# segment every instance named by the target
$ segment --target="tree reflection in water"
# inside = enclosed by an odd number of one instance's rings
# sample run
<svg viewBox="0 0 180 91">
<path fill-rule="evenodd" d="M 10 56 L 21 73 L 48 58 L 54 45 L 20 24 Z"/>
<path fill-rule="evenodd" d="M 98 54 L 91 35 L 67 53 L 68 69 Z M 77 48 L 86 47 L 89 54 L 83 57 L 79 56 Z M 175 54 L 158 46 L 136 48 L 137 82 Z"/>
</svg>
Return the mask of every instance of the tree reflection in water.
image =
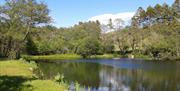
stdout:
<svg viewBox="0 0 180 91">
<path fill-rule="evenodd" d="M 90 87 L 92 91 L 180 91 L 180 70 L 179 63 L 173 63 L 175 64 L 169 63 L 164 63 L 160 64 L 152 63 L 146 63 L 146 66 L 148 64 L 149 69 L 143 68 L 130 69 L 126 68 L 119 68 L 121 67 L 103 65 L 98 63 L 92 62 L 94 63 L 88 62 L 61 62 L 59 63 L 39 63 L 39 67 L 42 73 L 44 74 L 42 78 L 45 79 L 53 79 L 53 77 L 59 73 L 64 75 L 65 76 L 65 80 L 69 81 L 71 83 L 77 81 L 82 85 L 80 86 Z M 140 64 L 145 65 L 144 62 Z M 128 63 L 132 65 L 132 62 Z M 113 61 L 115 60 L 111 60 L 109 61 Z"/>
</svg>

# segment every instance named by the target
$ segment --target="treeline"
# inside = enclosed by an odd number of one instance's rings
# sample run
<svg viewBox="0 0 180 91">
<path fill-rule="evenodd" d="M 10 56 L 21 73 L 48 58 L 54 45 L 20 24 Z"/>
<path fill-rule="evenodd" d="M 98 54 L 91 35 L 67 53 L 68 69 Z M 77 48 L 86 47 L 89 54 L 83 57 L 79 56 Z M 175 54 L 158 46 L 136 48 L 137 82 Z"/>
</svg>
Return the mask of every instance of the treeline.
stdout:
<svg viewBox="0 0 180 91">
<path fill-rule="evenodd" d="M 99 21 L 93 22 L 80 22 L 72 27 L 68 28 L 59 28 L 49 25 L 51 21 L 51 17 L 49 15 L 49 11 L 47 7 L 44 3 L 40 3 L 34 0 L 7 0 L 5 4 L 0 7 L 0 57 L 19 58 L 20 54 L 37 55 L 62 54 L 78 54 L 84 57 L 88 57 L 92 55 L 99 55 L 107 53 L 116 53 L 120 55 L 126 56 L 131 55 L 135 55 L 135 57 L 143 57 L 145 56 L 157 59 L 178 59 L 180 56 L 180 7 L 180 1 L 176 0 L 172 6 L 165 4 L 161 5 L 157 4 L 157 5 L 153 7 L 149 6 L 145 11 L 141 6 L 137 11 L 132 20 L 131 25 L 124 28 L 119 25 L 123 23 L 121 19 L 117 19 L 118 22 L 115 28 L 111 19 L 107 25 L 100 25 Z M 103 27 L 107 27 L 115 31 L 111 32 L 104 32 Z"/>
<path fill-rule="evenodd" d="M 115 36 L 117 34 L 116 44 L 121 52 L 122 53 L 128 54 L 128 53 L 136 55 L 144 55 L 157 59 L 171 59 L 171 60 L 180 58 L 180 1 L 176 0 L 173 4 L 174 5 L 170 6 L 165 3 L 162 5 L 157 4 L 154 7 L 150 6 L 145 10 L 141 7 L 138 9 L 132 20 L 131 26 L 130 26 L 126 28 L 115 32 Z"/>
<path fill-rule="evenodd" d="M 36 28 L 36 32 L 35 30 L 31 35 L 32 36 L 27 43 L 27 47 L 26 49 L 27 53 L 31 55 L 35 55 L 39 54 L 39 55 L 58 54 L 79 54 L 83 56 L 83 57 L 87 57 L 91 55 L 99 54 L 103 54 L 103 49 L 101 42 L 101 31 L 99 22 L 98 21 L 96 22 L 89 22 L 81 23 L 81 22 L 73 27 L 69 28 L 63 28 L 57 29 L 56 27 L 48 26 Z"/>
<path fill-rule="evenodd" d="M 53 26 L 49 25 L 51 21 L 51 17 L 49 15 L 49 11 L 46 4 L 37 2 L 36 0 L 6 0 L 6 2 L 4 5 L 0 6 L 0 19 L 1 17 L 0 24 L 0 57 L 16 58 L 20 58 L 20 54 L 37 55 L 59 54 L 79 54 L 83 56 L 83 57 L 87 57 L 91 55 L 99 54 L 103 54 L 103 48 L 101 42 L 101 33 L 100 24 L 98 21 L 94 22 L 87 22 L 83 23 L 81 22 L 77 25 L 74 26 L 70 28 L 59 28 L 59 29 Z"/>
</svg>

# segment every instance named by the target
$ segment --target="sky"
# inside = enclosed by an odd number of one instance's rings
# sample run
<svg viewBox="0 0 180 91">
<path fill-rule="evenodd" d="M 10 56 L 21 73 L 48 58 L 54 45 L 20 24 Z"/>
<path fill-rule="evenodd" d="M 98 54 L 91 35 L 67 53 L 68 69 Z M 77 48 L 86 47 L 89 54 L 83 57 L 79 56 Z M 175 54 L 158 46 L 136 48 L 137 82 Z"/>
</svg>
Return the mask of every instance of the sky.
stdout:
<svg viewBox="0 0 180 91">
<path fill-rule="evenodd" d="M 105 20 L 107 20 L 107 18 L 116 18 L 118 17 L 127 22 L 134 14 L 134 13 L 137 9 L 139 7 L 147 8 L 149 5 L 153 6 L 158 3 L 161 4 L 165 3 L 164 2 L 170 5 L 175 1 L 173 0 L 37 0 L 45 2 L 50 10 L 50 15 L 53 19 L 53 23 L 52 24 L 58 27 L 67 27 L 72 26 L 80 21 L 96 20 L 100 20 L 100 22 L 105 23 Z M 3 1 L 5 0 L 0 0 L 0 4 L 1 4 L 5 3 Z"/>
</svg>

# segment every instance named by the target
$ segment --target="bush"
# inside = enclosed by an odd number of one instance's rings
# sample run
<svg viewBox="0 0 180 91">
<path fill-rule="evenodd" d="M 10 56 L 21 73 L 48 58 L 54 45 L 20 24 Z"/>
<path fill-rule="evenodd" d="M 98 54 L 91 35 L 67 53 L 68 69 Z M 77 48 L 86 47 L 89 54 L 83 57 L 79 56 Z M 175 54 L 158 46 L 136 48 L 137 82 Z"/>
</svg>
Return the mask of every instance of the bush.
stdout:
<svg viewBox="0 0 180 91">
<path fill-rule="evenodd" d="M 99 40 L 95 38 L 91 38 L 89 37 L 85 39 L 80 46 L 80 48 L 78 52 L 79 56 L 80 55 L 84 58 L 90 57 L 91 55 L 95 55 L 102 54 L 102 48 L 101 44 Z"/>
</svg>

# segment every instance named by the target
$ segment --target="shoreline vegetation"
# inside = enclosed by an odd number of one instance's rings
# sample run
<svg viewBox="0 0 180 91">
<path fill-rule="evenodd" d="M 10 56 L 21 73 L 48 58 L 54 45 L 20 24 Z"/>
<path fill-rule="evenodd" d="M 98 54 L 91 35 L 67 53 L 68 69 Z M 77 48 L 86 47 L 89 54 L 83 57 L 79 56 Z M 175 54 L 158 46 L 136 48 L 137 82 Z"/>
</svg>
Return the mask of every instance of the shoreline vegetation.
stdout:
<svg viewBox="0 0 180 91">
<path fill-rule="evenodd" d="M 34 55 L 36 56 L 30 55 L 23 55 L 22 58 L 26 59 L 28 61 L 35 61 L 33 60 L 40 61 L 44 61 L 53 62 L 65 60 L 76 60 L 91 59 L 119 59 L 123 58 L 138 59 L 148 61 L 180 61 L 180 58 L 176 58 L 172 59 L 166 58 L 163 59 L 159 58 L 160 59 L 156 58 L 153 58 L 147 55 L 143 55 L 139 54 L 133 55 L 132 54 L 126 55 L 110 54 L 98 55 L 93 55 L 87 58 L 83 58 L 81 55 L 75 54 L 55 54 L 53 55 Z"/>
<path fill-rule="evenodd" d="M 32 62 L 28 63 L 27 61 L 21 59 L 19 60 L 14 60 L 0 61 L 0 91 L 68 91 L 68 85 L 64 83 L 62 84 L 59 83 L 54 80 L 44 80 L 38 79 L 38 78 L 34 73 L 33 75 L 33 70 L 35 70 L 37 66 L 36 67 L 36 63 Z"/>
<path fill-rule="evenodd" d="M 56 76 L 54 80 L 43 80 L 38 78 L 33 72 L 34 70 L 38 68 L 37 65 L 34 60 L 44 60 L 44 59 L 56 61 L 59 60 L 75 60 L 82 59 L 84 58 L 76 54 L 69 54 L 61 55 L 55 54 L 57 55 L 53 55 L 35 56 L 30 56 L 24 55 L 23 58 L 22 58 L 18 60 L 0 60 L 0 90 L 4 91 L 6 90 L 11 91 L 15 90 L 26 91 L 68 91 L 68 83 L 64 83 L 64 81 L 61 83 L 62 82 L 57 82 L 57 80 L 63 80 L 62 78 L 57 78 Z M 106 55 L 101 55 L 91 56 L 90 59 L 106 59 L 119 58 L 123 58 L 121 57 L 116 55 L 110 54 L 104 54 Z M 136 58 L 141 57 L 139 58 L 149 59 L 151 59 L 146 56 L 140 55 L 135 55 Z M 30 60 L 29 62 L 26 60 Z M 79 88 L 78 86 L 77 88 Z"/>
<path fill-rule="evenodd" d="M 34 55 L 36 56 L 29 55 L 25 55 L 21 57 L 27 60 L 72 60 L 87 59 L 110 59 L 115 58 L 119 58 L 121 57 L 116 54 L 111 54 L 97 55 L 93 55 L 89 57 L 85 58 L 84 59 L 81 55 L 73 54 L 56 54 L 52 55 Z"/>
<path fill-rule="evenodd" d="M 34 60 L 42 60 L 42 61 L 46 59 L 51 61 L 54 62 L 61 60 L 76 60 L 84 58 L 80 56 L 75 54 L 71 54 L 59 55 L 56 54 L 56 55 L 35 56 L 22 56 L 25 57 L 18 60 L 0 60 L 0 90 L 5 91 L 5 90 L 12 91 L 16 90 L 21 91 L 68 91 L 69 87 L 69 84 L 65 82 L 61 76 L 59 75 L 53 79 L 49 80 L 43 80 L 34 74 L 34 70 L 38 68 L 37 65 Z M 104 55 L 98 55 L 90 57 L 90 59 L 106 59 L 119 58 L 123 58 L 116 55 L 110 54 L 106 54 Z M 151 59 L 146 56 L 139 55 L 135 55 L 135 57 L 138 57 L 146 59 Z M 26 61 L 29 60 L 31 61 Z M 57 82 L 60 81 L 62 82 Z M 77 84 L 79 83 L 74 83 Z M 81 87 L 76 87 L 79 88 Z M 70 58 L 67 58 L 68 57 Z"/>
</svg>

